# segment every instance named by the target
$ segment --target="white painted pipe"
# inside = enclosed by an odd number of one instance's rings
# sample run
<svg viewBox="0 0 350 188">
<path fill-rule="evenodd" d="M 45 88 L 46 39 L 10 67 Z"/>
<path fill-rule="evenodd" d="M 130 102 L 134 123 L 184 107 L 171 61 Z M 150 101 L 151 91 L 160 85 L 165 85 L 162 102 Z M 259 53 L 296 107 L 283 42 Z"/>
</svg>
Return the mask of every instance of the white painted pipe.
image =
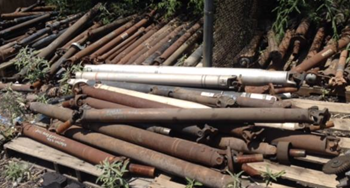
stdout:
<svg viewBox="0 0 350 188">
<path fill-rule="evenodd" d="M 304 126 L 298 123 L 255 123 L 255 126 L 260 127 L 265 127 L 278 129 L 289 130 L 295 131 L 296 130 L 300 130 L 305 128 Z"/>
<path fill-rule="evenodd" d="M 159 96 L 151 94 L 148 94 L 130 90 L 120 88 L 116 87 L 113 87 L 101 84 L 97 84 L 93 87 L 100 89 L 102 89 L 127 95 L 136 97 L 153 101 L 179 107 L 181 108 L 196 109 L 201 109 L 210 108 L 210 107 L 200 104 L 188 101 Z"/>
<path fill-rule="evenodd" d="M 129 65 L 108 65 L 104 64 L 102 65 L 85 65 L 84 71 L 89 72 L 103 72 L 126 73 L 136 73 L 159 74 L 157 75 L 166 74 L 191 75 L 205 75 L 236 76 L 240 78 L 241 82 L 245 85 L 256 86 L 267 85 L 271 83 L 279 85 L 295 85 L 296 83 L 290 79 L 290 73 L 286 71 L 270 71 L 259 69 L 230 68 L 219 68 L 197 67 L 180 67 L 158 66 L 151 66 Z"/>
<path fill-rule="evenodd" d="M 83 79 L 103 81 L 116 81 L 137 83 L 152 84 L 168 85 L 175 86 L 198 87 L 205 88 L 223 88 L 227 89 L 234 88 L 236 83 L 237 83 L 235 78 L 231 76 L 204 75 L 189 75 L 167 74 L 162 74 L 128 73 L 119 73 L 97 72 L 76 72 L 75 75 L 77 79 Z"/>
</svg>

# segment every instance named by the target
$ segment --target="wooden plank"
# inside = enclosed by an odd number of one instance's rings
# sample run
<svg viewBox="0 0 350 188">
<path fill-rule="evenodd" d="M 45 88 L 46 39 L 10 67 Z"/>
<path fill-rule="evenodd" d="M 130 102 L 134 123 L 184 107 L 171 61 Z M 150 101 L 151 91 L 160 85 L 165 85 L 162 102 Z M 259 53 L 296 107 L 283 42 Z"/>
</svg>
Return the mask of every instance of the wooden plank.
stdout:
<svg viewBox="0 0 350 188">
<path fill-rule="evenodd" d="M 337 103 L 331 102 L 317 101 L 301 99 L 288 99 L 283 101 L 288 101 L 292 102 L 293 106 L 300 108 L 304 108 L 305 109 L 309 108 L 313 106 L 317 106 L 321 109 L 326 108 L 328 108 L 330 112 L 334 113 L 349 114 L 350 114 L 350 105 L 345 103 Z"/>
<path fill-rule="evenodd" d="M 315 156 L 307 155 L 306 157 L 294 158 L 297 160 L 308 162 L 317 164 L 321 164 L 322 165 L 328 162 L 331 159 L 319 157 Z"/>
<path fill-rule="evenodd" d="M 340 144 L 340 148 L 344 149 L 348 150 L 346 149 L 350 149 L 350 138 L 346 138 L 342 137 L 340 139 L 339 146 Z"/>
<path fill-rule="evenodd" d="M 333 130 L 348 131 L 350 131 L 350 119 L 343 119 L 335 118 L 331 118 L 331 121 L 335 122 L 334 123 L 334 127 L 330 128 Z"/>
<path fill-rule="evenodd" d="M 296 166 L 289 166 L 281 165 L 265 161 L 266 162 L 254 163 L 250 163 L 249 165 L 257 170 L 262 171 L 266 171 L 267 166 L 273 173 L 277 173 L 283 171 L 287 172 L 281 178 L 286 179 L 297 182 L 299 184 L 303 185 L 307 185 L 313 187 L 334 188 L 338 183 L 336 180 L 336 176 L 334 175 L 327 175 L 320 171 L 312 170 L 313 169 L 308 169 Z"/>
<path fill-rule="evenodd" d="M 155 179 L 149 186 L 148 188 L 184 188 L 187 186 L 171 181 L 171 177 L 163 175 L 162 173 L 161 175 L 156 178 Z"/>
<path fill-rule="evenodd" d="M 29 138 L 24 137 L 20 137 L 15 139 L 3 146 L 7 149 L 11 149 L 27 155 L 33 156 L 38 158 L 44 160 L 56 163 L 60 165 L 69 167 L 94 176 L 100 176 L 102 172 L 93 165 L 89 163 L 83 161 L 75 157 L 55 149 L 40 143 Z"/>
<path fill-rule="evenodd" d="M 55 149 L 38 142 L 29 138 L 23 137 L 19 137 L 4 145 L 5 149 L 13 150 L 17 152 L 21 153 L 41 159 L 47 161 L 71 168 L 84 173 L 97 177 L 101 175 L 102 171 L 97 168 L 93 165 L 75 157 Z M 129 183 L 131 188 L 144 188 L 148 186 L 154 180 L 147 178 L 140 178 L 136 177 L 131 179 Z"/>
</svg>

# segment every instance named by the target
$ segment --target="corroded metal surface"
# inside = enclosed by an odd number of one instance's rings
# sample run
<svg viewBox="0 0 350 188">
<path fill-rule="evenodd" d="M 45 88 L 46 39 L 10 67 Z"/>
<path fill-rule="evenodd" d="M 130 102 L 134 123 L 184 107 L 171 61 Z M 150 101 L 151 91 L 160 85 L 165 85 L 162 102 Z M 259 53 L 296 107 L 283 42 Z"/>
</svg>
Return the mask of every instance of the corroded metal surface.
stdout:
<svg viewBox="0 0 350 188">
<path fill-rule="evenodd" d="M 22 131 L 23 135 L 31 138 L 35 140 L 48 145 L 57 149 L 65 152 L 82 159 L 93 164 L 99 164 L 105 160 L 110 162 L 117 161 L 122 161 L 126 159 L 122 157 L 117 157 L 102 151 L 81 143 L 62 136 L 56 134 L 28 123 L 23 123 Z M 128 165 L 128 170 L 132 173 L 149 177 L 154 177 L 155 168 L 147 166 L 135 164 L 132 163 Z"/>
</svg>

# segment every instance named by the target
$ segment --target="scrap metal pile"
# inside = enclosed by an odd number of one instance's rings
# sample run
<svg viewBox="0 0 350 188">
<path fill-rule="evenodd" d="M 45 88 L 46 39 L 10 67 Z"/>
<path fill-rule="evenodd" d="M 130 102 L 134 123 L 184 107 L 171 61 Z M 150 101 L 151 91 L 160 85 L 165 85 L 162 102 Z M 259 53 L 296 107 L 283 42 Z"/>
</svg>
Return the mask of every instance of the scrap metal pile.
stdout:
<svg viewBox="0 0 350 188">
<path fill-rule="evenodd" d="M 330 159 L 342 155 L 338 137 L 320 132 L 333 126 L 329 109 L 320 109 L 316 106 L 306 109 L 297 108 L 292 102 L 283 99 L 294 97 L 304 97 L 309 93 L 322 95 L 322 88 L 330 88 L 330 95 L 335 95 L 344 101 L 349 80 L 346 61 L 348 54 L 346 47 L 350 42 L 350 33 L 346 27 L 339 41 L 332 44 L 322 26 L 317 32 L 311 44 L 306 35 L 310 24 L 305 20 L 293 31 L 288 31 L 280 45 L 276 43 L 272 31 L 267 33 L 267 47 L 259 57 L 258 50 L 261 45 L 262 35 L 258 35 L 241 53 L 237 61 L 242 68 L 201 68 L 202 45 L 202 19 L 188 20 L 177 18 L 170 21 L 163 21 L 162 16 L 154 9 L 143 14 L 119 18 L 106 25 L 91 21 L 101 12 L 100 3 L 86 13 L 59 18 L 52 7 L 36 4 L 30 7 L 20 9 L 16 12 L 2 15 L 0 25 L 0 65 L 2 73 L 0 88 L 4 90 L 10 89 L 29 95 L 43 93 L 51 99 L 45 104 L 28 98 L 27 108 L 33 113 L 42 115 L 51 119 L 47 130 L 27 121 L 21 124 L 21 134 L 94 164 L 105 160 L 114 161 L 132 160 L 127 169 L 133 174 L 151 177 L 160 172 L 179 177 L 193 179 L 209 187 L 224 187 L 235 180 L 226 171 L 237 173 L 242 172 L 252 178 L 239 180 L 243 187 L 256 184 L 250 180 L 262 181 L 263 173 L 251 167 L 250 163 L 268 161 L 282 165 L 296 165 L 309 155 Z M 30 63 L 18 70 L 14 66 L 20 59 L 20 50 L 29 47 L 38 51 L 35 56 L 48 61 L 47 71 L 35 80 L 28 78 L 28 74 L 35 68 Z M 338 174 L 342 179 L 349 168 L 350 161 L 346 157 L 323 167 L 325 173 Z M 65 94 L 59 81 L 74 65 L 84 64 L 83 70 L 74 70 L 70 81 L 72 94 Z M 39 64 L 43 70 L 45 65 Z"/>
</svg>

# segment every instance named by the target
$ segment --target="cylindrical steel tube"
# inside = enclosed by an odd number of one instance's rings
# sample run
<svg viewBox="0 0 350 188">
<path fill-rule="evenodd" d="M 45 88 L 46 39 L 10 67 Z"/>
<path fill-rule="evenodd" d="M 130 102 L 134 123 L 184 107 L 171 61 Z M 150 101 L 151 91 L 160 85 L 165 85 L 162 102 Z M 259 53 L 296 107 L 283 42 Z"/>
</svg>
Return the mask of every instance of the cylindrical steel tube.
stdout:
<svg viewBox="0 0 350 188">
<path fill-rule="evenodd" d="M 232 181 L 230 177 L 208 168 L 181 160 L 158 152 L 135 145 L 121 140 L 109 137 L 99 133 L 93 133 L 78 127 L 73 127 L 65 132 L 65 135 L 69 137 L 87 144 L 92 145 L 111 152 L 120 154 L 131 158 L 141 162 L 148 165 L 153 166 L 167 173 L 182 177 L 186 177 L 197 180 L 205 185 L 210 187 L 221 188 L 227 185 L 231 181 Z"/>
<path fill-rule="evenodd" d="M 130 108 L 130 107 L 114 103 L 105 101 L 103 100 L 96 99 L 94 98 L 88 97 L 86 98 L 81 100 L 81 103 L 86 104 L 96 109 L 103 109 L 107 108 L 111 109 L 122 108 Z"/>
<path fill-rule="evenodd" d="M 47 59 L 53 54 L 58 47 L 60 47 L 66 43 L 78 33 L 89 21 L 95 17 L 95 16 L 100 10 L 101 3 L 99 3 L 83 16 L 76 22 L 70 27 L 69 27 L 65 33 L 64 33 L 48 46 L 41 51 L 38 55 L 38 56 L 42 58 Z"/>
<path fill-rule="evenodd" d="M 342 49 L 346 47 L 350 42 L 350 36 L 348 35 L 346 35 L 341 38 L 341 39 L 337 41 L 337 43 L 326 47 L 325 49 L 311 57 L 311 58 L 305 60 L 300 64 L 292 70 L 300 73 L 304 71 L 306 71 L 312 68 L 318 64 L 319 63 L 327 59 L 337 53 L 338 49 Z"/>
<path fill-rule="evenodd" d="M 200 45 L 184 62 L 184 66 L 187 67 L 191 67 L 195 66 L 199 63 L 201 56 L 202 58 L 203 52 L 203 45 Z"/>
<path fill-rule="evenodd" d="M 111 102 L 137 108 L 178 108 L 178 107 L 153 101 L 132 96 L 123 94 L 122 93 L 114 92 L 102 89 L 97 89 L 90 86 L 84 85 L 80 87 L 82 94 L 85 94 L 91 97 Z"/>
<path fill-rule="evenodd" d="M 275 96 L 263 94 L 244 93 L 229 91 L 218 90 L 206 89 L 198 88 L 184 87 L 180 87 L 182 88 L 172 86 L 160 85 L 139 84 L 137 83 L 115 82 L 117 81 L 99 81 L 99 83 L 110 86 L 117 87 L 125 89 L 137 91 L 145 93 L 149 93 L 150 92 L 155 88 L 163 90 L 172 90 L 176 88 L 181 89 L 189 90 L 192 92 L 196 92 L 200 95 L 207 96 L 226 96 L 230 97 L 235 98 L 239 96 L 257 99 L 259 99 L 277 101 L 277 99 Z M 81 80 L 75 79 L 71 79 L 70 84 L 74 85 L 77 83 L 81 82 Z M 93 85 L 97 82 L 93 80 L 88 80 L 85 82 L 89 85 Z"/>
<path fill-rule="evenodd" d="M 194 45 L 202 36 L 202 30 L 199 30 L 194 34 L 183 44 L 168 58 L 161 64 L 164 66 L 169 66 L 175 64 L 177 59 L 179 59 L 181 56 L 183 54 L 190 50 Z"/>
<path fill-rule="evenodd" d="M 90 163 L 95 164 L 99 164 L 105 160 L 107 160 L 111 162 L 115 161 L 124 160 L 124 159 L 107 153 L 84 144 L 56 134 L 46 130 L 33 125 L 27 123 L 23 123 L 23 127 L 22 131 L 23 135 L 24 135 L 42 143 L 46 144 L 57 149 L 65 152 L 82 159 Z M 149 177 L 154 177 L 155 168 L 142 165 L 132 164 L 132 163 L 128 165 L 129 172 L 141 175 L 145 175 Z"/>
<path fill-rule="evenodd" d="M 139 83 L 152 84 L 170 85 L 181 86 L 195 87 L 210 88 L 233 88 L 237 85 L 237 81 L 236 77 L 232 76 L 203 75 L 197 75 L 175 74 L 159 74 L 137 73 L 115 73 L 93 72 L 76 72 L 75 75 L 77 79 L 102 80 L 118 81 Z"/>
<path fill-rule="evenodd" d="M 21 84 L 14 84 L 8 83 L 10 84 L 5 84 L 0 82 L 0 90 L 4 89 L 9 88 L 14 91 L 23 92 L 30 92 L 34 91 L 34 87 L 33 89 L 32 85 L 28 84 L 23 85 Z"/>
<path fill-rule="evenodd" d="M 175 99 L 165 97 L 149 94 L 147 94 L 131 90 L 124 89 L 115 87 L 111 87 L 106 85 L 98 84 L 97 84 L 93 87 L 100 89 L 108 90 L 111 91 L 115 91 L 119 93 L 120 93 L 137 97 L 150 100 L 155 101 L 162 103 L 167 104 L 181 108 L 208 108 L 210 107 L 196 103 L 186 101 Z"/>
<path fill-rule="evenodd" d="M 37 102 L 33 102 L 29 104 L 29 109 L 34 112 L 36 113 L 40 113 L 44 115 L 48 116 L 55 119 L 59 119 L 61 121 L 65 121 L 70 120 L 73 114 L 73 110 L 68 109 L 64 108 L 61 108 L 57 106 L 52 105 L 48 105 L 41 103 Z"/>
<path fill-rule="evenodd" d="M 288 122 L 311 123 L 322 123 L 329 120 L 329 112 L 325 111 L 321 112 L 314 109 L 289 109 L 267 108 L 250 108 L 228 109 L 161 109 L 156 108 L 152 109 L 119 109 L 97 110 L 85 110 L 81 121 L 90 122 L 125 123 L 140 123 L 138 122 L 147 123 L 192 123 L 227 122 L 266 122 L 273 123 Z"/>
<path fill-rule="evenodd" d="M 100 55 L 106 52 L 111 49 L 122 41 L 126 39 L 131 35 L 136 32 L 139 28 L 146 24 L 149 20 L 149 17 L 146 17 L 131 27 L 126 30 L 125 32 L 114 38 L 106 44 L 90 55 L 90 60 L 92 60 L 96 58 Z"/>
<path fill-rule="evenodd" d="M 112 64 L 116 64 L 124 57 L 139 46 L 140 45 L 156 32 L 159 27 L 156 26 L 141 37 L 127 48 L 124 50 L 110 61 L 106 63 Z"/>
<path fill-rule="evenodd" d="M 102 38 L 92 44 L 87 47 L 70 58 L 70 61 L 75 62 L 97 50 L 99 48 L 109 42 L 109 41 L 117 36 L 123 32 L 127 29 L 132 26 L 133 22 L 131 21 L 127 23 L 126 23 L 122 26 L 118 28 Z"/>
<path fill-rule="evenodd" d="M 269 71 L 258 69 L 227 68 L 207 68 L 203 67 L 199 68 L 195 67 L 179 67 L 157 66 L 143 66 L 131 65 L 127 66 L 123 65 L 85 65 L 84 69 L 88 72 L 103 72 L 126 73 L 132 73 L 165 74 L 169 74 L 192 75 L 210 75 L 231 76 L 233 75 L 239 77 L 243 85 L 267 85 L 270 83 L 281 85 L 295 85 L 294 81 L 290 80 L 290 73 L 285 71 Z"/>
<path fill-rule="evenodd" d="M 50 14 L 45 14 L 41 16 L 27 21 L 17 25 L 15 25 L 11 27 L 0 31 L 0 37 L 5 36 L 10 33 L 17 31 L 26 27 L 32 26 L 33 25 L 44 21 L 49 19 L 52 15 Z"/>
<path fill-rule="evenodd" d="M 224 161 L 224 157 L 218 153 L 218 150 L 202 144 L 199 144 L 185 140 L 166 136 L 141 129 L 131 126 L 118 124 L 114 125 L 85 124 L 82 127 L 107 135 L 151 149 L 176 157 L 186 160 L 212 167 L 222 165 Z"/>
</svg>

